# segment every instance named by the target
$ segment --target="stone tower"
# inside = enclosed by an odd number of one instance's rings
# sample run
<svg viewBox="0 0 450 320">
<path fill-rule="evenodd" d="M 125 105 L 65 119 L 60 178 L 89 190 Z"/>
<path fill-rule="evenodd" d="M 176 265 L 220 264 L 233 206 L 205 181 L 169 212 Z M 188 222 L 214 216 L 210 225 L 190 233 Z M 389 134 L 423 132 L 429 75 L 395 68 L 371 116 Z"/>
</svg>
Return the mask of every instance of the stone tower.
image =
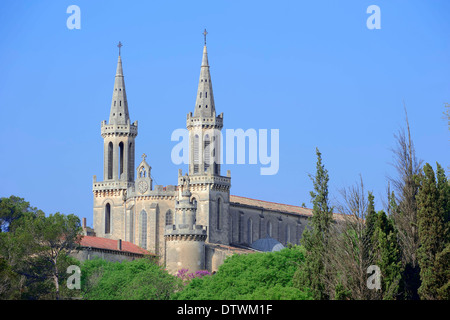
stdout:
<svg viewBox="0 0 450 320">
<path fill-rule="evenodd" d="M 206 227 L 202 225 L 198 225 L 196 220 L 197 206 L 196 200 L 191 200 L 190 185 L 189 181 L 190 179 L 188 175 L 182 176 L 180 169 L 178 180 L 178 196 L 175 205 L 174 225 L 166 225 L 164 235 L 166 243 L 166 255 L 165 260 L 167 269 L 170 273 L 175 274 L 179 270 L 183 268 L 189 269 L 189 273 L 205 269 L 205 242 L 207 235 Z"/>
<path fill-rule="evenodd" d="M 207 242 L 212 242 L 226 244 L 230 244 L 229 233 L 231 221 L 229 215 L 229 192 L 231 179 L 228 171 L 227 177 L 221 176 L 221 149 L 222 137 L 221 130 L 223 126 L 223 113 L 216 115 L 215 105 L 206 42 L 206 29 L 204 46 L 194 113 L 190 112 L 187 116 L 187 128 L 189 132 L 189 173 L 192 196 L 197 202 L 197 219 L 199 224 L 209 226 Z"/>
<path fill-rule="evenodd" d="M 103 182 L 97 182 L 95 175 L 93 180 L 94 202 L 94 228 L 98 236 L 108 238 L 125 239 L 125 231 L 123 225 L 124 213 L 124 207 L 128 188 L 134 186 L 135 137 L 137 136 L 137 120 L 132 125 L 130 122 L 127 97 L 125 87 L 121 56 L 120 51 L 121 44 L 119 41 L 119 52 L 111 105 L 110 112 L 109 122 L 102 121 L 101 126 L 101 135 L 104 140 L 104 159 Z"/>
</svg>

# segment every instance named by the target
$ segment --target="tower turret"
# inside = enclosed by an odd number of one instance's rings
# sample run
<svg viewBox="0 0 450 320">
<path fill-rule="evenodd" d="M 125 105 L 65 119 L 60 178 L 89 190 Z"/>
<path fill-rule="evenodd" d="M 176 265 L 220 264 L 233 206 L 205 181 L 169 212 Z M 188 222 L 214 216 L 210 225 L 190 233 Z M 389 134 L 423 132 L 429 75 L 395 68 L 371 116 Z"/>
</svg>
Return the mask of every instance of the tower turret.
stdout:
<svg viewBox="0 0 450 320">
<path fill-rule="evenodd" d="M 175 205 L 174 225 L 167 225 L 165 230 L 166 252 L 166 267 L 169 272 L 174 274 L 179 270 L 183 268 L 188 270 L 192 272 L 205 269 L 205 241 L 207 237 L 206 226 L 196 224 L 196 219 L 197 203 L 192 201 L 189 189 L 190 180 L 188 175 L 182 176 L 179 171 L 178 182 L 178 196 Z"/>
</svg>

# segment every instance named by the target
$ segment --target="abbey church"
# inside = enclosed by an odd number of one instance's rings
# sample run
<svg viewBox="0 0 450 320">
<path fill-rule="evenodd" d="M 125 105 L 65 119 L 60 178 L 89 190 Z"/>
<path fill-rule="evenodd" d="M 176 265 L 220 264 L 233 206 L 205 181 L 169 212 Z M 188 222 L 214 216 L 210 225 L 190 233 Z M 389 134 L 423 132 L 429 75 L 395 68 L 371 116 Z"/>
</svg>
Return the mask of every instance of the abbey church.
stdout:
<svg viewBox="0 0 450 320">
<path fill-rule="evenodd" d="M 276 250 L 288 244 L 298 244 L 311 213 L 311 209 L 230 195 L 231 175 L 229 171 L 223 176 L 219 160 L 219 148 L 221 136 L 217 134 L 223 128 L 225 106 L 216 109 L 206 43 L 205 39 L 200 69 L 200 74 L 195 103 L 191 110 L 187 110 L 186 126 L 189 132 L 189 172 L 178 171 L 178 178 L 174 185 L 154 185 L 151 176 L 151 167 L 144 154 L 139 164 L 135 162 L 135 147 L 138 142 L 138 121 L 131 122 L 119 44 L 119 52 L 109 119 L 101 122 L 101 135 L 104 141 L 103 154 L 103 182 L 93 178 L 93 225 L 96 237 L 130 242 L 158 256 L 159 261 L 169 272 L 174 273 L 183 268 L 193 272 L 200 270 L 216 271 L 226 257 L 235 253 Z"/>
</svg>

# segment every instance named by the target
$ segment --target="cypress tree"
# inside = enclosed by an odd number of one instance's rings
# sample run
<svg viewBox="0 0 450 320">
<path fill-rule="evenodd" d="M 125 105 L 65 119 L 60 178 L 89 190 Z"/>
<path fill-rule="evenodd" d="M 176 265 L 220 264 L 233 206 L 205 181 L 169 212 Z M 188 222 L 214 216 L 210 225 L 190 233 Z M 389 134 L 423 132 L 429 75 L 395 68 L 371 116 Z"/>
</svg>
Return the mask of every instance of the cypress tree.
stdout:
<svg viewBox="0 0 450 320">
<path fill-rule="evenodd" d="M 442 167 L 437 163 L 437 180 L 432 167 L 427 163 L 423 169 L 423 174 L 418 176 L 419 190 L 417 198 L 418 212 L 419 240 L 418 258 L 420 269 L 420 273 L 421 285 L 418 291 L 421 299 L 432 300 L 448 297 L 449 283 L 448 274 L 449 250 L 449 224 L 448 219 L 449 215 L 450 189 Z"/>
<path fill-rule="evenodd" d="M 368 197 L 368 204 L 365 222 L 365 231 L 364 244 L 366 252 L 366 258 L 370 258 L 374 249 L 373 244 L 373 235 L 375 230 L 375 226 L 377 219 L 377 214 L 375 211 L 374 201 L 374 197 L 372 192 L 369 192 Z"/>
<path fill-rule="evenodd" d="M 382 275 L 381 279 L 382 291 L 382 298 L 388 300 L 394 299 L 397 297 L 399 290 L 402 270 L 401 266 L 400 249 L 398 245 L 397 231 L 396 231 L 392 220 L 386 215 L 384 211 L 379 211 L 376 215 L 376 220 L 374 224 L 374 230 L 372 238 L 374 263 L 379 266 Z"/>
<path fill-rule="evenodd" d="M 314 190 L 310 192 L 313 205 L 313 212 L 312 216 L 309 220 L 308 227 L 303 233 L 302 238 L 302 243 L 307 251 L 305 262 L 299 268 L 294 276 L 294 285 L 299 288 L 310 287 L 315 299 L 327 299 L 328 297 L 325 291 L 324 281 L 322 280 L 325 275 L 324 262 L 324 255 L 328 240 L 329 227 L 332 221 L 332 213 L 333 209 L 330 205 L 328 195 L 328 183 L 329 179 L 328 172 L 322 163 L 322 157 L 320 151 L 316 148 L 317 161 L 316 168 L 316 176 L 309 175 L 313 182 Z"/>
</svg>

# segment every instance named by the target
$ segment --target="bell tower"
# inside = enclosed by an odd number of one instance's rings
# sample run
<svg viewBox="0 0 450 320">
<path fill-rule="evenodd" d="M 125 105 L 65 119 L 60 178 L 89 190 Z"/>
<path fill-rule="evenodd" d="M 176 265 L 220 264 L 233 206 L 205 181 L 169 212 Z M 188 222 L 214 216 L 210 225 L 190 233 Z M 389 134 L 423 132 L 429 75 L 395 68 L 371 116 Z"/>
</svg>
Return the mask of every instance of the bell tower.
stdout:
<svg viewBox="0 0 450 320">
<path fill-rule="evenodd" d="M 194 111 L 194 115 L 191 111 L 187 116 L 187 128 L 189 131 L 190 152 L 189 153 L 189 175 L 202 175 L 207 174 L 220 175 L 221 151 L 221 130 L 223 126 L 223 113 L 217 116 L 216 114 L 214 98 L 210 72 L 206 42 L 206 29 L 203 34 L 205 38 L 199 81 Z"/>
<path fill-rule="evenodd" d="M 130 124 L 128 105 L 121 59 L 120 50 L 122 45 L 119 41 L 119 54 L 116 72 L 110 112 L 109 122 L 103 121 L 101 127 L 101 133 L 104 140 L 104 180 L 113 181 L 119 181 L 134 182 L 135 138 L 137 135 L 137 122 Z"/>
<path fill-rule="evenodd" d="M 204 39 L 203 53 L 194 112 L 187 115 L 187 128 L 189 132 L 189 169 L 190 185 L 192 196 L 197 202 L 197 224 L 207 226 L 208 237 L 207 242 L 230 244 L 230 237 L 231 219 L 229 213 L 229 192 L 231 184 L 230 172 L 225 176 L 221 176 L 221 144 L 223 121 L 223 113 L 217 116 L 215 106 L 206 41 L 207 30 L 203 31 Z"/>
<path fill-rule="evenodd" d="M 104 141 L 103 154 L 103 181 L 98 181 L 94 175 L 93 187 L 94 197 L 94 228 L 98 236 L 115 239 L 125 239 L 125 234 L 123 228 L 123 221 L 124 203 L 127 197 L 127 189 L 134 186 L 135 174 L 135 138 L 137 135 L 137 121 L 130 123 L 127 98 L 124 80 L 121 55 L 121 51 L 122 43 L 118 42 L 119 52 L 110 111 L 109 122 L 105 120 L 101 122 L 101 135 Z"/>
</svg>

